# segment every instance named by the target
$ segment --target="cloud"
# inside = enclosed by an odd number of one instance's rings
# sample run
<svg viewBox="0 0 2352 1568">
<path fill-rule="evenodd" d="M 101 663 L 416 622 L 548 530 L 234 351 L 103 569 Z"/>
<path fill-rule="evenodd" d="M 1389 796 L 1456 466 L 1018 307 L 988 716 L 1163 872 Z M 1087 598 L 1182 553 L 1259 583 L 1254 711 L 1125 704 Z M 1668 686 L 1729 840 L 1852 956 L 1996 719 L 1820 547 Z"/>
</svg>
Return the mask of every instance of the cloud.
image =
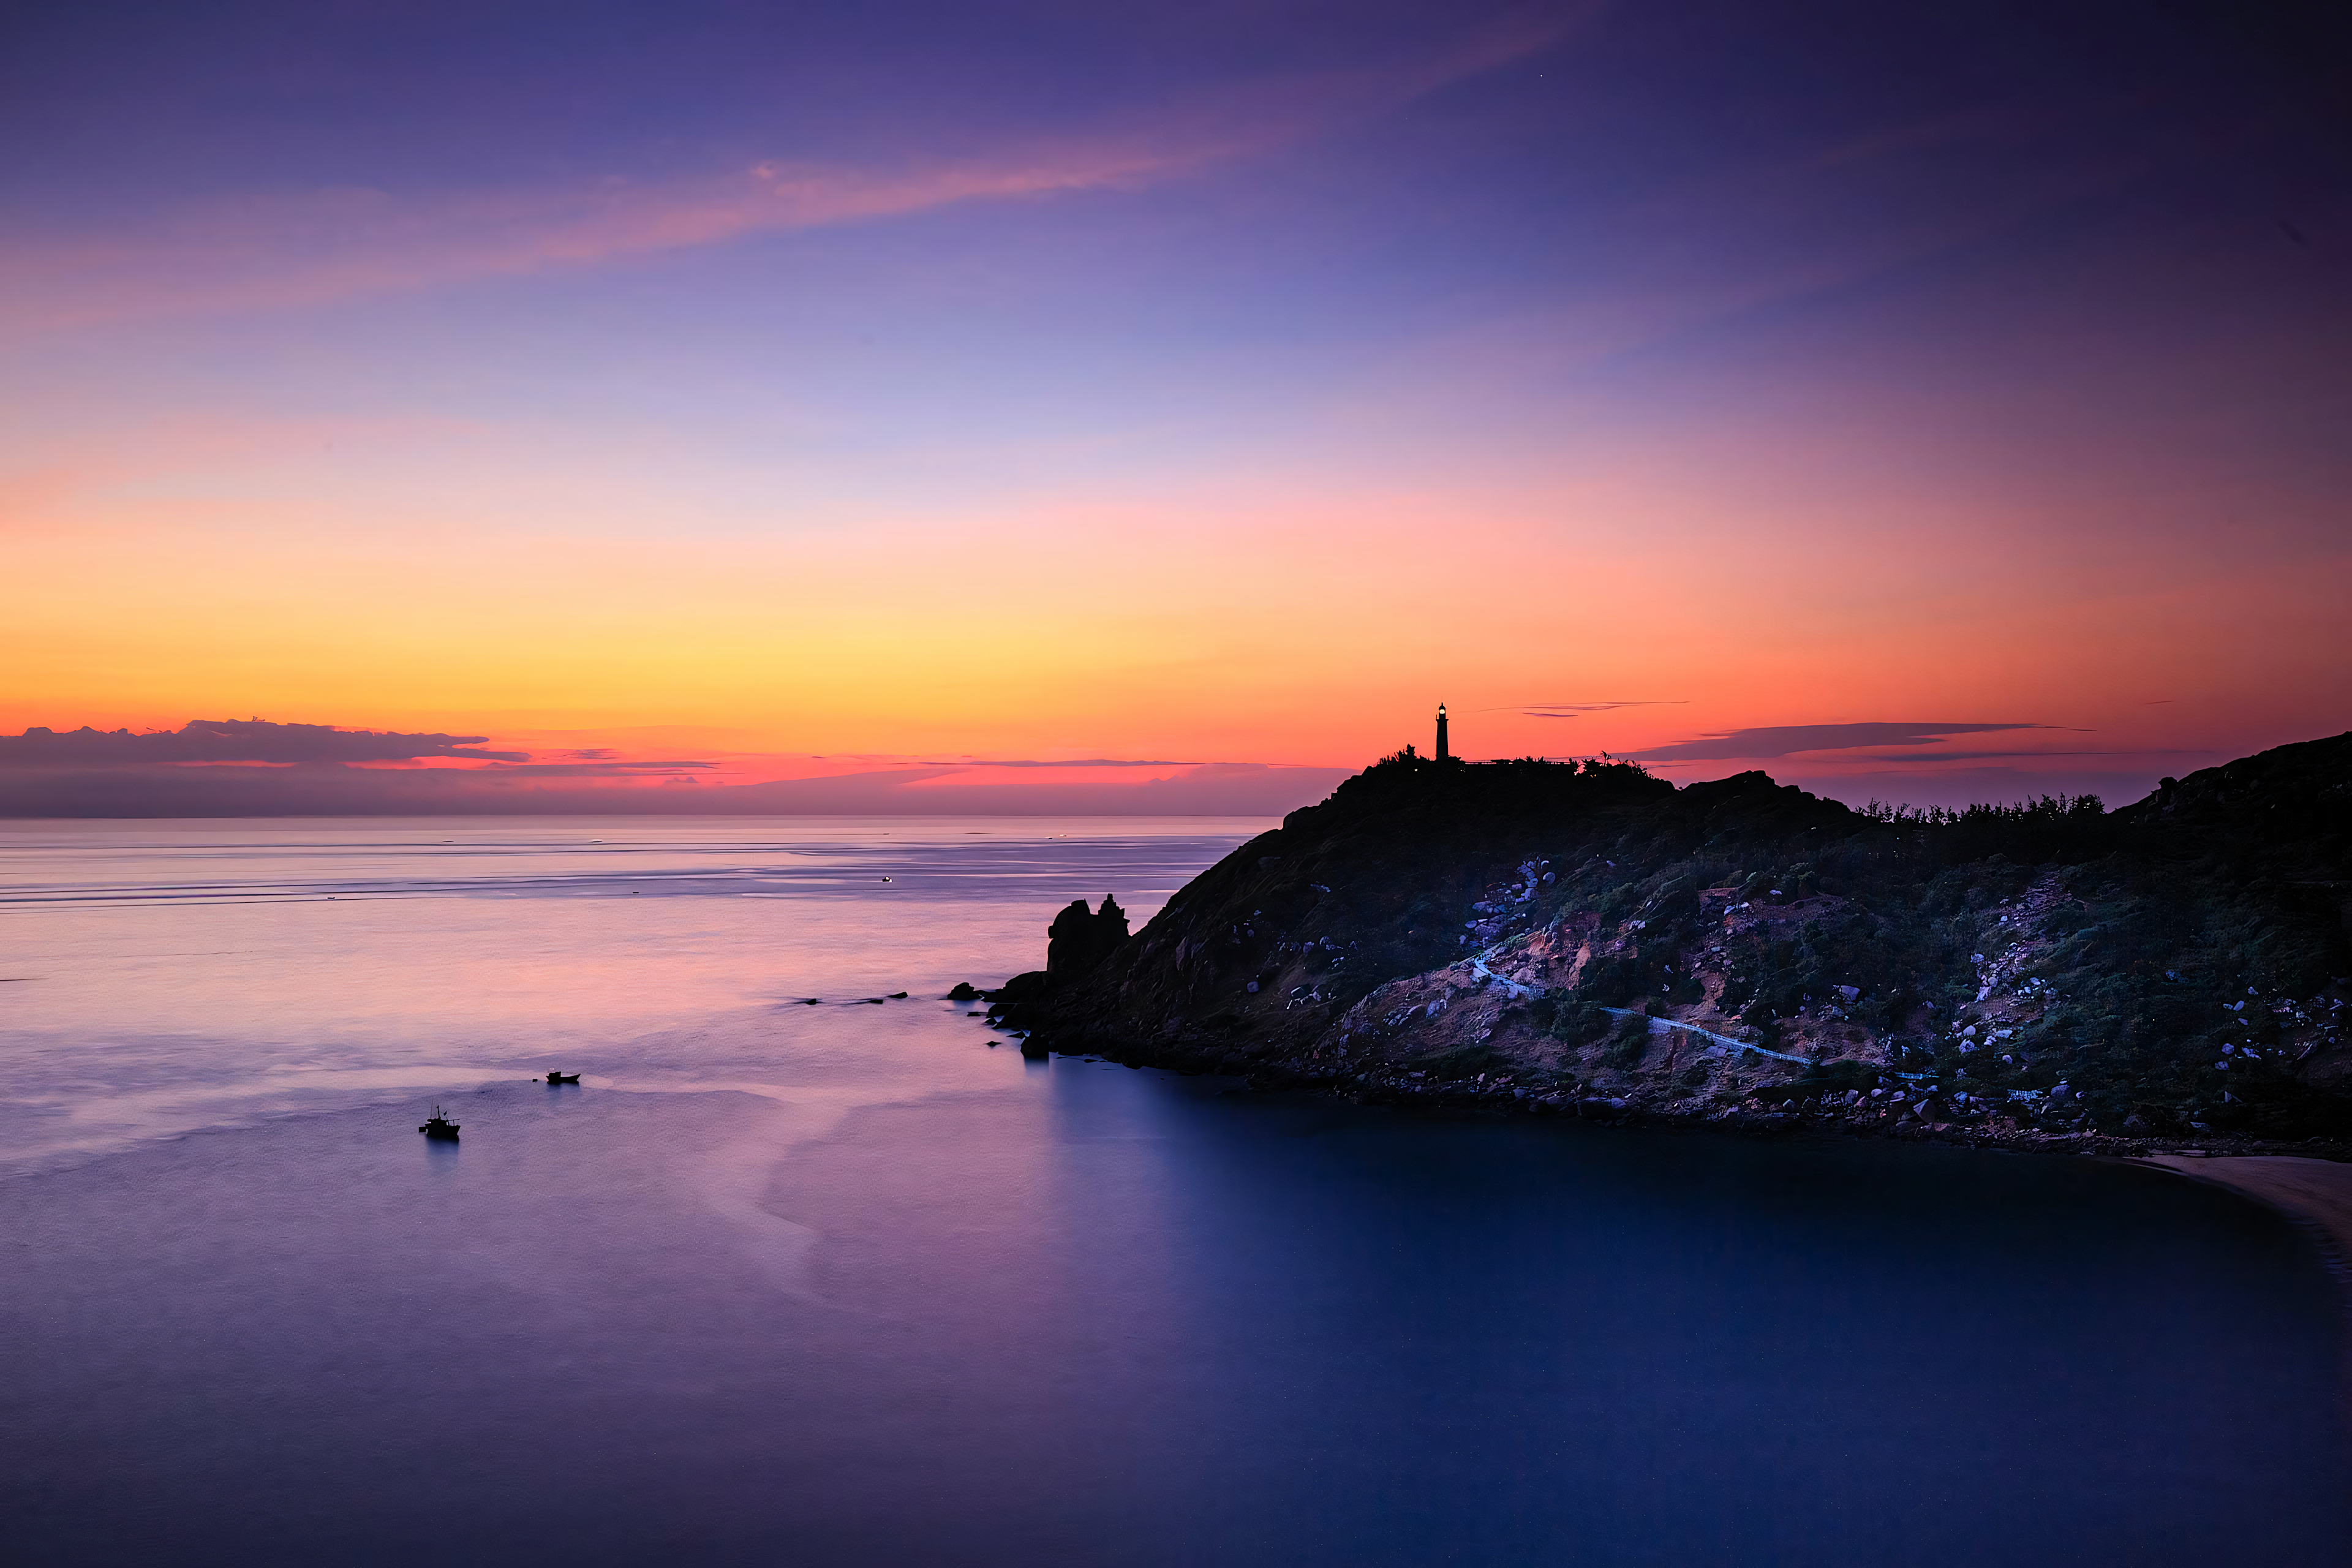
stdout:
<svg viewBox="0 0 2352 1568">
<path fill-rule="evenodd" d="M 1633 753 L 1633 760 L 1666 762 L 1775 758 L 1794 754 L 1900 745 L 1934 745 L 1952 735 L 2050 729 L 2053 726 L 2021 721 L 1968 723 L 1882 721 L 1745 728 Z"/>
<path fill-rule="evenodd" d="M 1543 719 L 1572 719 L 1586 713 L 1609 711 L 1627 708 L 1663 705 L 1685 705 L 1686 700 L 1630 700 L 1579 703 L 1546 702 L 1505 705 L 1477 710 L 1481 712 L 1515 711 L 1525 717 Z"/>
<path fill-rule="evenodd" d="M 1528 312 L 1489 317 L 1423 350 L 1427 375 L 1442 379 L 1464 368 L 1488 380 L 1554 384 L 1573 368 L 1595 365 L 1756 313 L 1846 294 L 2111 195 L 2148 171 L 2147 154 L 2122 132 L 2136 101 L 2113 96 L 2045 110 L 1989 110 L 1938 117 L 1786 155 L 1767 152 L 1727 161 L 1691 179 L 1660 182 L 1611 217 L 1610 242 L 1619 257 L 1619 287 L 1558 297 Z"/>
<path fill-rule="evenodd" d="M 1873 753 L 1868 760 L 1873 763 L 1944 763 L 1996 760 L 2022 760 L 2088 757 L 2217 756 L 2223 753 L 2208 749 L 2177 748 L 2116 748 L 2109 749 L 2052 751 L 1981 751 Z"/>
<path fill-rule="evenodd" d="M 1097 153 L 1059 159 L 948 164 L 892 174 L 767 163 L 725 174 L 667 181 L 614 180 L 565 188 L 411 195 L 359 187 L 192 206 L 124 239 L 72 238 L 18 244 L 0 253 L 0 328 L 17 332 L 153 316 L 288 309 L 598 263 L 729 241 L 750 234 L 807 229 L 914 213 L 968 201 L 1032 197 L 1110 185 L 1168 172 L 1172 157 Z"/>
<path fill-rule="evenodd" d="M 329 763 L 300 767 L 225 765 L 197 767 L 149 763 L 120 766 L 0 769 L 0 817 L 80 818 L 484 815 L 865 815 L 871 816 L 1108 815 L 1274 817 L 1325 796 L 1349 770 L 1237 763 L 1202 763 L 1171 775 L 1137 781 L 961 783 L 961 767 L 887 767 L 859 773 L 742 784 L 711 784 L 683 773 L 628 776 L 583 765 L 396 769 Z"/>
<path fill-rule="evenodd" d="M 516 763 L 499 763 L 478 771 L 484 773 L 500 776 L 619 778 L 688 771 L 710 771 L 719 766 L 714 762 L 699 760 L 643 760 L 639 761 L 602 761 Z"/>
<path fill-rule="evenodd" d="M 965 758 L 926 762 L 923 765 L 955 768 L 1067 769 L 1099 768 L 1123 769 L 1131 768 L 1191 767 L 1198 764 L 1182 761 L 1159 760 L 1079 759 L 1063 761 L 1043 760 L 992 760 Z"/>
<path fill-rule="evenodd" d="M 1274 149 L 1381 112 L 1550 47 L 1583 16 L 1519 15 L 1464 35 L 1451 48 L 1355 68 L 1273 78 L 1209 89 L 1169 110 L 1074 136 L 877 169 L 771 160 L 697 176 L 642 179 L 617 176 L 569 185 L 415 195 L 355 186 L 191 205 L 126 235 L 29 236 L 0 246 L 0 331 L 22 333 L 147 317 L 295 308 L 654 256 L 744 238 L 899 217 L 967 204 L 1013 202 L 1150 184 Z"/>
<path fill-rule="evenodd" d="M 251 721 L 191 721 L 177 731 L 100 731 L 87 726 L 63 733 L 35 726 L 17 736 L 0 735 L 0 768 L 236 763 L 289 763 L 399 762 L 440 757 L 512 763 L 528 762 L 530 753 L 476 750 L 488 737 L 349 731 L 320 725 Z"/>
<path fill-rule="evenodd" d="M 1132 782 L 966 783 L 950 769 L 910 769 L 787 781 L 708 791 L 695 809 L 733 813 L 761 812 L 873 815 L 1093 815 L 1276 816 L 1322 798 L 1353 770 L 1231 763 L 1196 764 L 1177 774 Z"/>
</svg>

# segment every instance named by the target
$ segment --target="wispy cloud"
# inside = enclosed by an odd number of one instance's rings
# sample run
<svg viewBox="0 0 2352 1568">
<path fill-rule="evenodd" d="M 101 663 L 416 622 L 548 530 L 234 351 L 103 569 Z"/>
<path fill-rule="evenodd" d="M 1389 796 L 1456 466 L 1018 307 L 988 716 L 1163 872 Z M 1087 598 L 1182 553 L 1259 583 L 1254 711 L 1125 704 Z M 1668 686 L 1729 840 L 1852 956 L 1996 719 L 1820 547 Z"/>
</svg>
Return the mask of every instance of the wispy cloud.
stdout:
<svg viewBox="0 0 2352 1568">
<path fill-rule="evenodd" d="M 868 169 L 780 159 L 697 177 L 646 179 L 620 176 L 565 186 L 415 195 L 360 186 L 205 203 L 165 213 L 129 233 L 26 236 L 0 246 L 0 332 L 23 333 L 143 317 L 288 309 L 637 258 L 775 233 L 876 221 L 975 203 L 1004 203 L 1146 185 L 1282 146 L 1398 107 L 1556 44 L 1588 11 L 1567 16 L 1522 14 L 1465 35 L 1454 47 L 1423 58 L 1224 85 L 1151 115 L 1053 140 Z"/>
<path fill-rule="evenodd" d="M 1900 745 L 1936 745 L 1953 735 L 2050 729 L 2053 726 L 2021 721 L 1967 723 L 1877 721 L 1745 728 L 1635 752 L 1635 760 L 1664 762 L 1759 759 Z"/>
<path fill-rule="evenodd" d="M 1078 759 L 1062 761 L 1045 760 L 1013 760 L 964 758 L 929 760 L 919 765 L 961 768 L 1063 769 L 1118 769 L 1196 766 L 1194 763 L 1171 760 Z"/>
<path fill-rule="evenodd" d="M 966 202 L 1040 197 L 1163 176 L 1189 162 L 1179 149 L 1090 150 L 997 161 L 964 161 L 890 173 L 772 163 L 700 179 L 645 182 L 618 178 L 579 187 L 415 196 L 358 187 L 208 205 L 171 215 L 134 236 L 22 242 L 0 251 L 0 330 L 17 332 L 151 316 L 287 309 L 606 262 L 726 242 L 752 234 L 814 228 L 917 213 Z"/>
<path fill-rule="evenodd" d="M 1874 763 L 1951 763 L 2001 760 L 2006 761 L 2090 757 L 2210 756 L 2222 754 L 2210 749 L 2184 748 L 2117 748 L 2089 750 L 2059 750 L 1969 751 L 1872 753 L 1867 760 Z"/>
<path fill-rule="evenodd" d="M 2147 174 L 2146 158 L 2095 132 L 2119 120 L 2128 104 L 2104 99 L 2061 112 L 1979 112 L 1907 122 L 1790 155 L 1765 153 L 1729 161 L 1697 177 L 1662 184 L 1612 216 L 1608 230 L 1618 281 L 1519 314 L 1490 317 L 1418 351 L 1424 358 L 1467 363 L 1488 377 L 1550 383 L 1567 374 L 1756 312 L 1838 295 L 1954 253 L 2117 190 Z M 2064 143 L 2065 156 L 2022 158 L 2020 147 Z"/>
<path fill-rule="evenodd" d="M 1543 719 L 1572 719 L 1587 713 L 1611 711 L 1629 708 L 1664 705 L 1685 705 L 1687 700 L 1631 700 L 1591 702 L 1544 702 L 1504 705 L 1477 710 L 1481 712 L 1514 711 L 1527 717 Z"/>
<path fill-rule="evenodd" d="M 597 760 L 551 763 L 494 763 L 478 771 L 484 773 L 504 777 L 519 776 L 625 779 L 682 773 L 716 771 L 720 764 L 705 760 L 653 760 L 633 761 Z"/>
</svg>

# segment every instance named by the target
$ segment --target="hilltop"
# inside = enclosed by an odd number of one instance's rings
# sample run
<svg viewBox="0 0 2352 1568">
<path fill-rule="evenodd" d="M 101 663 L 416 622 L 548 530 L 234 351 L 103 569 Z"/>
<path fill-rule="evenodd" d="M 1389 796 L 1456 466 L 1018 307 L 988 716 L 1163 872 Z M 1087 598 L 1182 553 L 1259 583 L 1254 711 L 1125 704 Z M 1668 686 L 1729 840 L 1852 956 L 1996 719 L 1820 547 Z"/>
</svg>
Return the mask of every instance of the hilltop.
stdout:
<svg viewBox="0 0 2352 1568">
<path fill-rule="evenodd" d="M 2193 774 L 2115 813 L 2090 797 L 1954 811 L 1853 810 L 1753 773 L 1678 788 L 1625 763 L 1446 762 L 1400 752 L 1202 872 L 1132 938 L 1076 905 L 1056 923 L 1052 972 L 1019 975 L 992 994 L 992 1016 L 1045 1047 L 1381 1098 L 1432 1098 L 1598 1114 L 1777 1126 L 1799 1118 L 1864 1130 L 2027 1142 L 2153 1137 L 2216 1142 L 2335 1140 L 2352 1133 L 2352 1057 L 2342 1026 L 2352 977 L 2352 734 L 2280 748 Z"/>
</svg>

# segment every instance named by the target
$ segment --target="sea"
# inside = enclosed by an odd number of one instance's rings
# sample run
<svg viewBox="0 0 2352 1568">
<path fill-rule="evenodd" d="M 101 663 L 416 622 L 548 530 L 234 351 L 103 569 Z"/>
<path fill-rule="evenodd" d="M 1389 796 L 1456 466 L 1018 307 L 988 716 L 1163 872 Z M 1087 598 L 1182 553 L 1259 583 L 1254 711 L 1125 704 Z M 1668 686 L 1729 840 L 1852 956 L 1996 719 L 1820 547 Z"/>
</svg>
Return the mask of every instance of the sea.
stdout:
<svg viewBox="0 0 2352 1568">
<path fill-rule="evenodd" d="M 2313 1564 L 2345 1561 L 2351 1519 L 2345 1310 L 2316 1255 L 2286 1223 L 2213 1188 L 2114 1163 L 1878 1143 L 1776 1142 L 1355 1105 L 1067 1056 L 1034 1062 L 946 992 L 1038 966 L 1055 910 L 1112 893 L 1140 920 L 1262 824 L 1227 819 L 433 819 L 0 823 L 0 1557 L 17 1563 L 1523 1564 Z M 436 1107 L 462 1128 L 455 1144 L 419 1136 Z"/>
</svg>

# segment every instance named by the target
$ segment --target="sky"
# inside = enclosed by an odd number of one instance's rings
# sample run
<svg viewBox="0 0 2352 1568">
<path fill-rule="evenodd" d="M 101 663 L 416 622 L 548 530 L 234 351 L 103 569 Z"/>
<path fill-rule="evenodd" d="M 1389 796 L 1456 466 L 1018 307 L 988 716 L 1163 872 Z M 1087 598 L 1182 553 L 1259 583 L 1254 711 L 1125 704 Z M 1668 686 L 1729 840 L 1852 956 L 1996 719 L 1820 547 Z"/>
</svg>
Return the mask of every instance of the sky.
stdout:
<svg viewBox="0 0 2352 1568">
<path fill-rule="evenodd" d="M 0 15 L 0 815 L 476 809 L 1279 812 L 1450 718 L 1460 754 L 1633 757 L 1679 783 L 1755 768 L 1838 797 L 1942 804 L 2090 791 L 2116 803 L 2231 756 L 2352 727 L 2352 31 L 2288 5 L 2053 1 L 1937 9 L 1848 4 L 1131 3 L 136 4 L 80 0 Z"/>
</svg>

